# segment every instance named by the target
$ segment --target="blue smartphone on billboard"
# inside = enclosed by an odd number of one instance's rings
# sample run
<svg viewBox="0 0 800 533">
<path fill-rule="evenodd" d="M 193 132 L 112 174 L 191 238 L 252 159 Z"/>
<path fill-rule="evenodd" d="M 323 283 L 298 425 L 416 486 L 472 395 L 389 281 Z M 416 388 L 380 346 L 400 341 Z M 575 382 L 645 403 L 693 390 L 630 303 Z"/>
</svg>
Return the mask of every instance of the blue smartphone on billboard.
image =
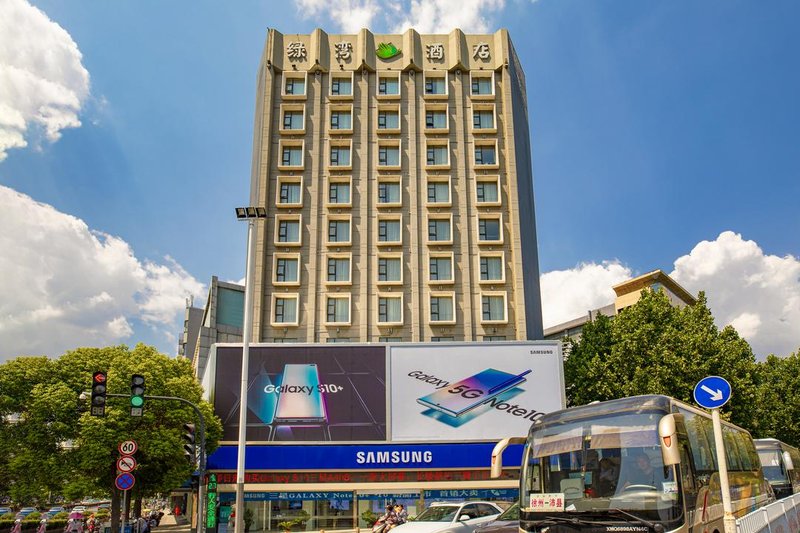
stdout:
<svg viewBox="0 0 800 533">
<path fill-rule="evenodd" d="M 488 400 L 521 383 L 526 381 L 525 376 L 532 371 L 527 370 L 519 374 L 513 374 L 494 369 L 488 368 L 479 373 L 442 388 L 428 395 L 418 398 L 417 402 L 426 407 L 438 410 L 448 415 L 457 417 L 477 407 Z"/>
<path fill-rule="evenodd" d="M 274 393 L 268 392 L 273 388 L 273 384 L 269 376 L 265 373 L 261 373 L 256 376 L 248 391 L 248 407 L 258 418 L 264 424 L 271 424 L 273 421 L 277 402 L 277 398 Z"/>
<path fill-rule="evenodd" d="M 325 405 L 321 390 L 318 368 L 316 364 L 285 364 L 280 384 L 278 388 L 279 394 L 274 419 L 274 423 L 302 423 L 325 422 L 327 418 Z"/>
</svg>

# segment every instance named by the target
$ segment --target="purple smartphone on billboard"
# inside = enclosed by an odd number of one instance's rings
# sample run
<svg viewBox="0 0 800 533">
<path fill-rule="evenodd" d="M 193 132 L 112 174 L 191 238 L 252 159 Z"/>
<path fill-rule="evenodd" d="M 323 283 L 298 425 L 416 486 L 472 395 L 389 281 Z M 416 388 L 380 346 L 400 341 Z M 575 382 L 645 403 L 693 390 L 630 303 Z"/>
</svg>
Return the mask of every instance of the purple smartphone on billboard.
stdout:
<svg viewBox="0 0 800 533">
<path fill-rule="evenodd" d="M 428 395 L 418 398 L 417 402 L 426 407 L 435 409 L 450 416 L 457 417 L 477 407 L 492 398 L 526 381 L 525 376 L 531 372 L 530 368 L 519 374 L 513 374 L 494 369 L 488 368 L 479 373 L 442 388 Z"/>
<path fill-rule="evenodd" d="M 281 383 L 278 389 L 279 394 L 274 419 L 275 423 L 298 423 L 325 422 L 327 418 L 325 403 L 321 391 L 318 367 L 316 364 L 285 364 Z"/>
</svg>

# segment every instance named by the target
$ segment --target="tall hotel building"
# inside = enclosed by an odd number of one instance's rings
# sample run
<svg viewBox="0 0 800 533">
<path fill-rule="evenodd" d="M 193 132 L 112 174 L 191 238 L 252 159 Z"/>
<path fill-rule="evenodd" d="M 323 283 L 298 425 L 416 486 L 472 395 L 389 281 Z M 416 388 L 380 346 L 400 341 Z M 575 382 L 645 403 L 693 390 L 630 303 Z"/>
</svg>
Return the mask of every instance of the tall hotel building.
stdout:
<svg viewBox="0 0 800 533">
<path fill-rule="evenodd" d="M 251 205 L 267 207 L 268 217 L 257 222 L 253 338 L 260 342 L 329 342 L 526 340 L 542 338 L 541 305 L 525 77 L 506 29 L 489 35 L 466 35 L 458 29 L 447 35 L 421 35 L 411 29 L 402 35 L 376 35 L 364 29 L 356 35 L 330 35 L 318 29 L 309 35 L 285 35 L 270 29 L 258 72 Z"/>
</svg>

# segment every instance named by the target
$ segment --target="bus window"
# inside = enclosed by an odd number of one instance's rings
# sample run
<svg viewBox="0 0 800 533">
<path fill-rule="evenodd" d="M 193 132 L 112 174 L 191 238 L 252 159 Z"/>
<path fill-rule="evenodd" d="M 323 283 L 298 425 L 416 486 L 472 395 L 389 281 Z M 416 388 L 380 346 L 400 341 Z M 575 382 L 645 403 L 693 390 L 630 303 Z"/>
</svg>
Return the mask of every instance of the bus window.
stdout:
<svg viewBox="0 0 800 533">
<path fill-rule="evenodd" d="M 730 428 L 726 426 L 722 427 L 723 438 L 725 446 L 727 465 L 727 469 L 730 471 L 743 471 L 742 464 L 740 460 L 738 448 L 736 442 L 734 431 Z"/>
<path fill-rule="evenodd" d="M 734 440 L 737 446 L 739 459 L 741 464 L 742 470 L 749 471 L 757 469 L 752 466 L 746 443 L 749 439 L 743 432 L 735 431 L 733 433 Z"/>
<path fill-rule="evenodd" d="M 679 409 L 679 411 L 683 416 L 690 444 L 695 469 L 698 474 L 714 471 L 716 470 L 714 448 L 714 442 L 707 440 L 706 432 L 704 426 L 707 421 L 705 418 L 687 410 Z"/>
</svg>

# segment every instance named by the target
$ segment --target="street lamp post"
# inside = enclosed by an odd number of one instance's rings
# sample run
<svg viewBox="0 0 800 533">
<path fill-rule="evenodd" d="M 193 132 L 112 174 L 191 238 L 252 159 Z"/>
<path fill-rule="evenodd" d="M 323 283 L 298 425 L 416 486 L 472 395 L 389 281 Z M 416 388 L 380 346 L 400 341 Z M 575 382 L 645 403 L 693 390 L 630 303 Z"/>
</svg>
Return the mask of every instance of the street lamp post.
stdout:
<svg viewBox="0 0 800 533">
<path fill-rule="evenodd" d="M 234 533 L 244 533 L 244 492 L 247 404 L 247 398 L 249 375 L 249 345 L 252 332 L 252 317 L 253 281 L 255 237 L 255 220 L 261 218 L 266 218 L 266 208 L 249 206 L 236 208 L 236 215 L 238 220 L 246 220 L 248 224 L 247 249 L 243 327 L 243 341 L 241 371 L 240 404 L 238 444 L 237 477 L 235 511 L 235 526 Z"/>
</svg>

